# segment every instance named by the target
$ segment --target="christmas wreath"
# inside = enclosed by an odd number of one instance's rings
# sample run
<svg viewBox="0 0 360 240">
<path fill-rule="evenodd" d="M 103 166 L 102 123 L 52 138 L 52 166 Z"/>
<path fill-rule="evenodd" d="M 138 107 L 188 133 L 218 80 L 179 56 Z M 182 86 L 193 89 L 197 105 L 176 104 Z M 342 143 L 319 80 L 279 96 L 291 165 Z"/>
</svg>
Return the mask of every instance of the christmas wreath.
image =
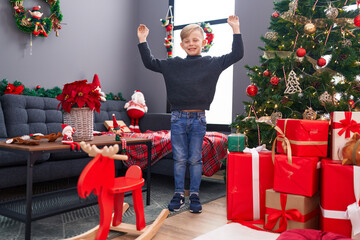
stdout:
<svg viewBox="0 0 360 240">
<path fill-rule="evenodd" d="M 214 34 L 213 35 L 212 30 L 209 23 L 202 22 L 204 23 L 200 23 L 200 27 L 201 26 L 203 30 L 206 35 L 205 39 L 206 39 L 207 42 L 205 46 L 203 47 L 202 52 L 208 52 L 213 44 Z"/>
<path fill-rule="evenodd" d="M 172 57 L 173 43 L 173 30 L 172 17 L 168 17 L 168 19 L 160 19 L 162 26 L 166 28 L 166 36 L 164 45 L 165 45 L 168 55 L 169 58 Z M 203 30 L 205 34 L 206 45 L 203 47 L 202 52 L 208 52 L 213 44 L 214 35 L 211 28 L 209 23 L 201 22 L 203 23 L 198 23 L 201 27 Z"/>
<path fill-rule="evenodd" d="M 59 35 L 58 30 L 62 28 L 60 24 L 63 16 L 61 13 L 60 8 L 60 0 L 43 0 L 49 4 L 51 11 L 51 15 L 45 18 L 41 18 L 42 14 L 40 11 L 40 6 L 36 7 L 33 7 L 32 11 L 28 10 L 23 7 L 23 0 L 10 0 L 10 3 L 14 9 L 14 13 L 13 13 L 17 27 L 22 31 L 28 33 L 32 33 L 37 36 L 47 37 L 53 28 L 56 33 L 56 37 Z M 28 12 L 31 16 L 29 17 L 25 16 Z"/>
</svg>

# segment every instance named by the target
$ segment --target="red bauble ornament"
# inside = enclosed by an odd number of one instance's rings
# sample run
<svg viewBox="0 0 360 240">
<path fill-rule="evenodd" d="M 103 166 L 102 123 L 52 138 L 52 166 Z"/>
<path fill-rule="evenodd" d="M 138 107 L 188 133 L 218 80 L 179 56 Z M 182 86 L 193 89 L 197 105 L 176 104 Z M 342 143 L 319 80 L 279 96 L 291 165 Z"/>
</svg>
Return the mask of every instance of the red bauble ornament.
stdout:
<svg viewBox="0 0 360 240">
<path fill-rule="evenodd" d="M 355 106 L 355 101 L 353 100 L 349 100 L 348 103 L 351 107 L 352 108 L 356 107 Z"/>
<path fill-rule="evenodd" d="M 272 77 L 270 81 L 272 85 L 278 85 L 279 81 L 279 78 L 277 76 L 273 76 L 275 77 Z"/>
<path fill-rule="evenodd" d="M 301 47 L 302 48 L 298 48 L 296 52 L 296 55 L 299 57 L 304 57 L 306 54 L 306 50 L 305 49 Z"/>
<path fill-rule="evenodd" d="M 251 85 L 248 86 L 246 90 L 246 91 L 249 97 L 250 96 L 254 96 L 258 93 L 258 89 L 256 85 L 251 84 Z"/>
<path fill-rule="evenodd" d="M 358 15 L 354 18 L 354 22 L 355 26 L 360 27 L 360 15 Z"/>
<path fill-rule="evenodd" d="M 266 70 L 263 72 L 263 76 L 270 77 L 271 76 L 271 72 L 269 70 Z"/>
<path fill-rule="evenodd" d="M 317 65 L 321 67 L 325 66 L 326 64 L 326 60 L 323 58 L 321 58 L 317 60 Z"/>
<path fill-rule="evenodd" d="M 39 84 L 38 86 L 37 84 L 36 89 L 40 89 L 41 88 Z"/>
<path fill-rule="evenodd" d="M 276 18 L 280 16 L 280 15 L 276 10 L 272 15 L 273 18 Z"/>
<path fill-rule="evenodd" d="M 8 91 L 12 89 L 11 88 L 9 85 L 6 87 L 6 91 L 7 89 Z"/>
</svg>

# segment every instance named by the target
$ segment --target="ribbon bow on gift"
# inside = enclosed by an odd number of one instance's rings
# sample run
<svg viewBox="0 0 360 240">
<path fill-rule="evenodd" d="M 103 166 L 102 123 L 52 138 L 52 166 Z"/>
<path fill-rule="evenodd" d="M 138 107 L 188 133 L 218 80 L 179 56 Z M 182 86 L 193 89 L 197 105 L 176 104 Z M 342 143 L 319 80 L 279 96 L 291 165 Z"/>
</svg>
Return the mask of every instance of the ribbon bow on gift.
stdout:
<svg viewBox="0 0 360 240">
<path fill-rule="evenodd" d="M 124 126 L 119 126 L 122 133 L 123 131 L 124 133 L 124 129 L 126 128 L 126 125 L 122 125 Z M 114 129 L 114 127 L 113 126 L 109 126 L 107 130 L 109 131 L 113 131 Z"/>
<path fill-rule="evenodd" d="M 281 139 L 282 141 L 282 147 L 285 153 L 287 153 L 288 159 L 289 164 L 292 165 L 292 157 L 291 145 L 290 141 L 286 136 L 284 132 L 277 126 L 275 126 L 275 129 L 279 134 L 275 139 L 273 143 L 272 150 L 272 157 L 273 163 L 275 160 L 275 151 L 276 141 Z M 285 124 L 284 129 L 286 129 L 286 121 Z"/>
<path fill-rule="evenodd" d="M 268 152 L 270 151 L 266 149 L 266 145 L 264 144 L 255 148 L 251 148 L 251 149 L 246 147 L 243 151 L 245 153 L 251 153 L 252 155 L 252 179 L 253 199 L 253 219 L 256 220 L 260 219 L 260 177 L 259 170 L 260 166 L 259 159 L 259 152 Z"/>
<path fill-rule="evenodd" d="M 265 225 L 265 229 L 272 230 L 275 226 L 279 219 L 280 219 L 279 224 L 279 228 L 273 232 L 283 232 L 286 230 L 287 226 L 287 220 L 291 220 L 301 222 L 304 218 L 304 217 L 300 212 L 299 210 L 295 209 L 293 209 L 285 210 L 287 199 L 287 194 L 280 193 L 280 197 L 281 205 L 281 210 L 280 210 L 269 208 L 266 209 L 266 213 L 268 214 L 267 219 L 267 224 Z"/>
<path fill-rule="evenodd" d="M 357 121 L 351 119 L 352 117 L 352 112 L 345 112 L 345 119 L 341 120 L 339 121 L 341 122 L 334 122 L 333 124 L 333 128 L 336 129 L 341 128 L 341 129 L 338 133 L 339 137 L 340 136 L 345 132 L 345 138 L 349 138 L 350 136 L 350 132 L 356 133 L 354 132 L 356 132 L 360 133 L 360 124 L 356 122 Z"/>
</svg>

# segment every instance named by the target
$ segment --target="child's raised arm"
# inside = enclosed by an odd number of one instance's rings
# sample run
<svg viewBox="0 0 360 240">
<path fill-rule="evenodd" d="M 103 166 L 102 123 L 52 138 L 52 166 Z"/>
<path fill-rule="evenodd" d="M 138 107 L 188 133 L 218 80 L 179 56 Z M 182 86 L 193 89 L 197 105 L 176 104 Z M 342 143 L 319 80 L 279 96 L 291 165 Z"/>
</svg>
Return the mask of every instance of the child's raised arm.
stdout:
<svg viewBox="0 0 360 240">
<path fill-rule="evenodd" d="M 239 17 L 234 15 L 231 15 L 227 20 L 228 24 L 232 27 L 234 35 L 235 34 L 240 34 L 240 26 Z"/>
<path fill-rule="evenodd" d="M 138 40 L 139 38 L 139 43 L 142 43 L 147 41 L 147 37 L 149 34 L 149 30 L 145 25 L 141 24 L 140 24 L 137 30 Z"/>
</svg>

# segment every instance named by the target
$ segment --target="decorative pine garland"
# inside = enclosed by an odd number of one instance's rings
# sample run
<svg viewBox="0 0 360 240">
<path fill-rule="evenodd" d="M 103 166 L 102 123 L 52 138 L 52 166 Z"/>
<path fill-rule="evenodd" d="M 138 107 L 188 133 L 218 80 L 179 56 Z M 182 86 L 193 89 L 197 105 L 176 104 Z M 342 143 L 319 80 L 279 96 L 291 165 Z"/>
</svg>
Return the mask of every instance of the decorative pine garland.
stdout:
<svg viewBox="0 0 360 240">
<path fill-rule="evenodd" d="M 61 23 L 63 16 L 60 10 L 60 0 L 43 0 L 50 5 L 51 12 L 51 16 L 41 19 L 41 24 L 43 27 L 46 34 L 50 33 L 53 28 L 56 33 L 56 37 L 59 35 L 58 31 L 61 27 L 60 23 Z M 17 27 L 22 31 L 26 33 L 33 33 L 36 25 L 31 22 L 31 16 L 30 18 L 26 16 L 28 10 L 23 7 L 23 0 L 8 0 L 14 9 L 13 13 L 16 23 Z M 39 34 L 41 35 L 37 35 L 41 37 L 46 37 L 47 35 Z"/>
<path fill-rule="evenodd" d="M 16 80 L 13 84 L 9 83 L 6 79 L 3 79 L 0 83 L 0 96 L 4 95 L 5 94 L 17 94 L 33 96 L 44 97 L 55 98 L 62 93 L 62 89 L 58 87 L 57 86 L 51 89 L 45 89 L 39 86 L 39 85 L 34 88 L 36 89 L 31 89 L 24 87 L 24 86 L 21 82 L 17 81 Z M 117 95 L 111 92 L 108 94 L 106 94 L 106 99 L 109 100 L 114 100 L 125 101 L 127 100 L 122 97 L 122 93 L 120 91 Z"/>
</svg>

